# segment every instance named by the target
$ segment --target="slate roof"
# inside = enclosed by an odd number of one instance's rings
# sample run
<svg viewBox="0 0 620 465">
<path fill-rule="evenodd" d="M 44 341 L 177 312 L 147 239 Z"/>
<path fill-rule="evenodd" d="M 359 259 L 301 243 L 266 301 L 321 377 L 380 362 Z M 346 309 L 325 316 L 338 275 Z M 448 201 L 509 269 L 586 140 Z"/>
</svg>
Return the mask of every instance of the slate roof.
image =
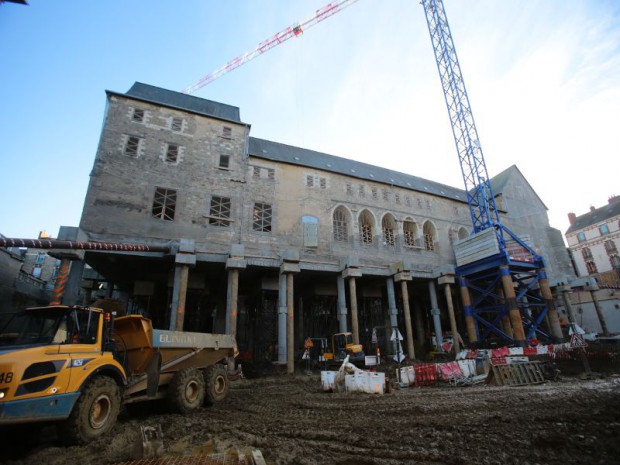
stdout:
<svg viewBox="0 0 620 465">
<path fill-rule="evenodd" d="M 573 224 L 568 229 L 565 234 L 568 234 L 583 229 L 590 226 L 602 223 L 609 219 L 620 215 L 620 201 L 616 199 L 616 201 L 577 217 Z"/>
<path fill-rule="evenodd" d="M 465 191 L 460 189 L 396 171 L 336 156 L 297 147 L 256 138 L 250 136 L 248 154 L 259 158 L 341 174 L 357 178 L 396 186 L 451 199 L 467 203 Z"/>
<path fill-rule="evenodd" d="M 193 96 L 179 92 L 169 90 L 138 82 L 135 82 L 126 94 L 119 94 L 143 101 L 198 114 L 241 124 L 246 124 L 241 121 L 239 108 L 234 106 L 224 104 Z M 111 91 L 105 91 L 108 93 L 117 94 Z"/>
</svg>

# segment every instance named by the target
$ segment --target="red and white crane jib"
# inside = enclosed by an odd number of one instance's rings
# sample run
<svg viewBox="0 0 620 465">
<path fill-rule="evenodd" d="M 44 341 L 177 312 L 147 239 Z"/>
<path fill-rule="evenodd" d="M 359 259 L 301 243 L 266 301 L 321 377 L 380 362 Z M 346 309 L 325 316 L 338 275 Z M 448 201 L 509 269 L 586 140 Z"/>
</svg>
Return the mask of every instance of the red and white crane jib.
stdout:
<svg viewBox="0 0 620 465">
<path fill-rule="evenodd" d="M 341 11 L 359 0 L 338 0 L 330 3 L 318 9 L 312 17 L 288 27 L 262 42 L 253 50 L 236 57 L 221 67 L 203 77 L 193 85 L 186 88 L 181 92 L 189 94 L 197 90 L 210 83 L 221 76 L 235 69 L 269 50 L 293 37 L 301 35 L 304 31 L 328 18 Z"/>
</svg>

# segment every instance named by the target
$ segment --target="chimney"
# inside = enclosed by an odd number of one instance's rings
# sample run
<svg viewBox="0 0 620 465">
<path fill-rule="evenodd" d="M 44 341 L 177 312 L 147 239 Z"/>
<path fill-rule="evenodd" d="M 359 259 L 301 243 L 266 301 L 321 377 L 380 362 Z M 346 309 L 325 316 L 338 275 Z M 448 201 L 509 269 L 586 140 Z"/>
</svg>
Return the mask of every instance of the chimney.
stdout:
<svg viewBox="0 0 620 465">
<path fill-rule="evenodd" d="M 569 213 L 568 214 L 568 219 L 570 224 L 573 225 L 575 223 L 576 219 L 576 214 L 572 212 L 571 212 Z"/>
<path fill-rule="evenodd" d="M 596 209 L 594 206 L 590 206 L 590 212 L 594 212 Z"/>
<path fill-rule="evenodd" d="M 618 195 L 613 195 L 608 198 L 608 203 L 611 204 L 618 202 L 620 202 L 620 196 Z"/>
</svg>

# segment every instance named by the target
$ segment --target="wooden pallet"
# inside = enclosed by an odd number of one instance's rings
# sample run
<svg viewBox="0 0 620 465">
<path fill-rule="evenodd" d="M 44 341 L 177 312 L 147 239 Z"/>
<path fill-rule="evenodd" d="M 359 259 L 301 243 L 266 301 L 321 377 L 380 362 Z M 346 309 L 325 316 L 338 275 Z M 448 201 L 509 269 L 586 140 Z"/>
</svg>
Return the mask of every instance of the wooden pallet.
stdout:
<svg viewBox="0 0 620 465">
<path fill-rule="evenodd" d="M 543 362 L 527 362 L 523 363 L 500 365 L 492 365 L 487 377 L 487 384 L 507 386 L 516 386 L 545 383 L 546 379 L 544 373 Z"/>
</svg>

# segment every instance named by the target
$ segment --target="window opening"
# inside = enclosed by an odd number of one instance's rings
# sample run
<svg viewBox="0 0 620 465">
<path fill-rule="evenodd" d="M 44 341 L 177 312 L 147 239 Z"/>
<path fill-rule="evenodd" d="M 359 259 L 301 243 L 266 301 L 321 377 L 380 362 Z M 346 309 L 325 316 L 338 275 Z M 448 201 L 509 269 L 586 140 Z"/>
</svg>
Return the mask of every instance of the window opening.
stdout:
<svg viewBox="0 0 620 465">
<path fill-rule="evenodd" d="M 228 169 L 230 164 L 230 157 L 229 155 L 221 154 L 219 158 L 219 168 L 226 169 Z"/>
<path fill-rule="evenodd" d="M 135 109 L 133 110 L 132 119 L 133 121 L 142 123 L 144 120 L 145 111 L 141 109 Z"/>
<path fill-rule="evenodd" d="M 405 221 L 403 224 L 404 241 L 406 246 L 411 247 L 416 246 L 417 230 L 416 224 L 411 221 Z"/>
<path fill-rule="evenodd" d="M 368 212 L 364 212 L 361 216 L 359 225 L 360 233 L 360 237 L 361 243 L 365 245 L 369 245 L 373 243 L 373 224 L 371 216 Z"/>
<path fill-rule="evenodd" d="M 182 130 L 183 125 L 183 121 L 181 118 L 173 117 L 171 121 L 171 129 L 172 131 L 181 132 Z"/>
<path fill-rule="evenodd" d="M 125 148 L 125 154 L 130 156 L 137 157 L 139 152 L 140 140 L 141 140 L 139 137 L 135 136 L 129 136 L 126 143 Z"/>
<path fill-rule="evenodd" d="M 165 162 L 170 163 L 177 163 L 178 161 L 179 150 L 179 146 L 175 144 L 167 144 L 166 156 L 165 157 Z"/>
<path fill-rule="evenodd" d="M 382 221 L 382 228 L 384 237 L 384 241 L 385 245 L 390 246 L 395 246 L 395 224 L 393 218 L 390 216 L 385 216 Z"/>
<path fill-rule="evenodd" d="M 152 210 L 152 216 L 166 221 L 173 221 L 175 212 L 177 198 L 177 194 L 176 190 L 163 188 L 156 188 L 155 193 Z"/>
<path fill-rule="evenodd" d="M 272 209 L 271 205 L 263 203 L 255 203 L 253 211 L 253 229 L 256 231 L 267 232 L 271 232 L 272 226 Z"/>
<path fill-rule="evenodd" d="M 335 210 L 333 217 L 333 232 L 334 240 L 340 242 L 347 242 L 349 237 L 347 215 L 343 208 L 339 208 Z"/>
<path fill-rule="evenodd" d="M 231 127 L 224 126 L 222 132 L 222 136 L 225 138 L 231 138 L 232 134 L 232 130 Z"/>
<path fill-rule="evenodd" d="M 227 227 L 230 225 L 231 211 L 231 200 L 232 199 L 218 196 L 212 196 L 211 201 L 209 216 L 209 224 L 216 226 Z"/>
</svg>

